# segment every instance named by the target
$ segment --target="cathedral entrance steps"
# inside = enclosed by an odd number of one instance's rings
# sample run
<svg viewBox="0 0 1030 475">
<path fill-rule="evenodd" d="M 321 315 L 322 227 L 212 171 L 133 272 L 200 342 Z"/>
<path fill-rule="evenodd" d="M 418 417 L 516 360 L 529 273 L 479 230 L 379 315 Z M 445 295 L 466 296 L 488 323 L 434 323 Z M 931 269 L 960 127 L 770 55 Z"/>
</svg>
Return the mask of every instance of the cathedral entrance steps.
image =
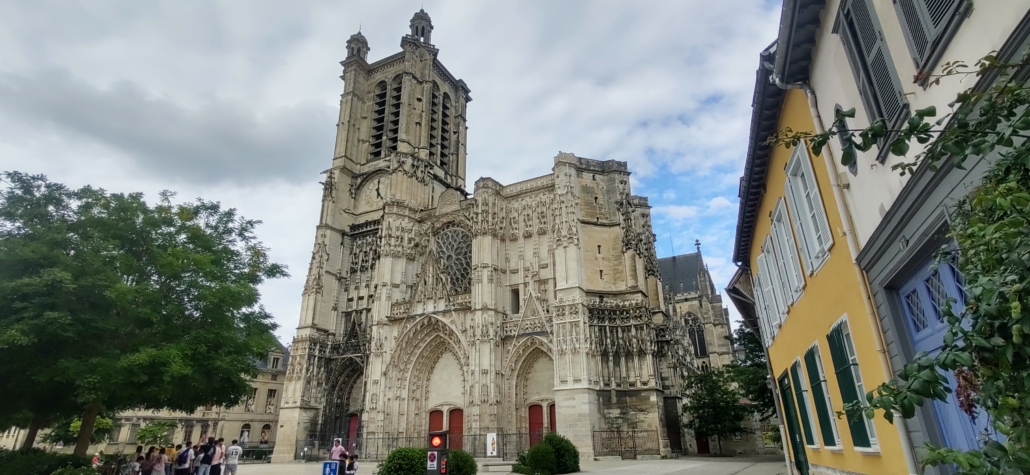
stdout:
<svg viewBox="0 0 1030 475">
<path fill-rule="evenodd" d="M 477 460 L 480 466 L 480 473 L 487 473 L 496 474 L 513 473 L 512 468 L 516 462 L 512 461 L 504 461 L 498 458 L 482 458 Z"/>
</svg>

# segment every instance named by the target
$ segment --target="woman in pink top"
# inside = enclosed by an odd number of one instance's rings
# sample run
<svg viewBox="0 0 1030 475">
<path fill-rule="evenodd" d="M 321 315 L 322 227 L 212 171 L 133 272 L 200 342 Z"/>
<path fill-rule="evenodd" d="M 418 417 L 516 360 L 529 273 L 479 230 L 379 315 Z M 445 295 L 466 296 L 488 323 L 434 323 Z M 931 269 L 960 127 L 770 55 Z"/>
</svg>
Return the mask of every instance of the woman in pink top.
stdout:
<svg viewBox="0 0 1030 475">
<path fill-rule="evenodd" d="M 154 463 L 152 467 L 152 473 L 155 475 L 160 474 L 164 474 L 165 469 L 165 465 L 168 461 L 165 448 L 161 448 L 156 456 L 155 455 Z"/>
</svg>

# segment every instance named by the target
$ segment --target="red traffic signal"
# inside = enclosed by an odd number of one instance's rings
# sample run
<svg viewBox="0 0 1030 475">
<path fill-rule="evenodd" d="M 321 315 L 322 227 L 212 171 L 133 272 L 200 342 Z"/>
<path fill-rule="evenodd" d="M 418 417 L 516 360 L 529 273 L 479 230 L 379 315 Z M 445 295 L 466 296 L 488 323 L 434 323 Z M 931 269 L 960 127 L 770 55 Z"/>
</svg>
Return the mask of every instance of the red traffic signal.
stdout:
<svg viewBox="0 0 1030 475">
<path fill-rule="evenodd" d="M 440 450 L 447 449 L 448 446 L 447 433 L 446 431 L 440 431 L 438 432 L 433 432 L 429 433 L 428 440 L 428 446 L 430 450 Z"/>
</svg>

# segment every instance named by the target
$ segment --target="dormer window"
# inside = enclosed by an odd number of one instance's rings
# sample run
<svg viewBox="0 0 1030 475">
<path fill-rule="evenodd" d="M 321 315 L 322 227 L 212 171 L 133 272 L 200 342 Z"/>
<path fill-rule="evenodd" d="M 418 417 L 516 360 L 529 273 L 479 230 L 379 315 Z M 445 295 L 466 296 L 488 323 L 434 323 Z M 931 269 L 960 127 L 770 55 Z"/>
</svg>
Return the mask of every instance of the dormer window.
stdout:
<svg viewBox="0 0 1030 475">
<path fill-rule="evenodd" d="M 281 358 L 279 357 L 273 357 L 271 361 L 271 369 L 275 370 L 280 368 Z"/>
</svg>

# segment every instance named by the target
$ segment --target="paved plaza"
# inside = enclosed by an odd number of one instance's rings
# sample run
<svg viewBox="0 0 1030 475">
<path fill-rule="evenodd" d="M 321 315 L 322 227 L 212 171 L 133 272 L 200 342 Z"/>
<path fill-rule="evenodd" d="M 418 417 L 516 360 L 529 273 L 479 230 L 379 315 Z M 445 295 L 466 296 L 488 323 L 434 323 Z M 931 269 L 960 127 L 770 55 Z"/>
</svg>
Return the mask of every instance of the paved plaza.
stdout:
<svg viewBox="0 0 1030 475">
<path fill-rule="evenodd" d="M 677 459 L 657 460 L 591 461 L 583 463 L 581 473 L 671 475 L 783 475 L 788 473 L 782 457 L 686 457 Z M 280 463 L 276 464 L 246 465 L 240 466 L 240 475 L 321 475 L 322 463 Z M 376 462 L 363 463 L 358 473 L 371 475 L 375 474 Z M 480 474 L 504 474 L 497 472 L 486 472 L 481 470 Z"/>
</svg>

